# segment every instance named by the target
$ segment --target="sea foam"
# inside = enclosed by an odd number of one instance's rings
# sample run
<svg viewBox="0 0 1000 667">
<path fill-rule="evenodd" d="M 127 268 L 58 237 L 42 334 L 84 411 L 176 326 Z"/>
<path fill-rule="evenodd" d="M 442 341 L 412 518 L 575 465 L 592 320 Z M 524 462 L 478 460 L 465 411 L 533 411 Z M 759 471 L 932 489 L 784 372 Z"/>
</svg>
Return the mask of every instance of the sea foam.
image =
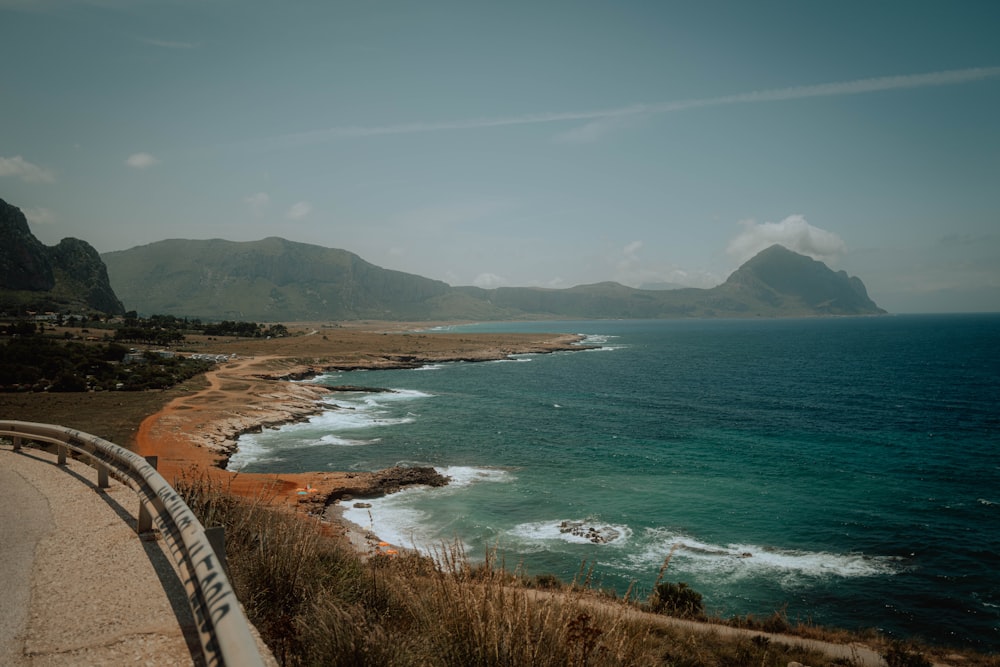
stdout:
<svg viewBox="0 0 1000 667">
<path fill-rule="evenodd" d="M 381 539 L 395 545 L 413 549 L 432 557 L 443 543 L 455 544 L 456 538 L 447 525 L 440 525 L 431 521 L 427 513 L 413 506 L 413 501 L 420 497 L 450 495 L 474 484 L 485 483 L 504 483 L 515 479 L 507 470 L 466 466 L 450 466 L 435 469 L 441 474 L 450 478 L 448 485 L 441 487 L 410 487 L 386 496 L 363 500 L 371 507 L 354 507 L 354 502 L 344 502 L 343 518 L 370 531 Z M 462 543 L 462 548 L 468 553 L 474 551 L 470 545 Z"/>
<path fill-rule="evenodd" d="M 626 345 L 616 344 L 611 344 L 610 341 L 620 337 L 615 335 L 591 334 L 577 334 L 583 337 L 578 344 L 582 346 L 594 346 L 589 351 L 609 351 L 626 348 Z"/>
<path fill-rule="evenodd" d="M 592 518 L 586 519 L 562 519 L 558 520 L 522 523 L 508 531 L 508 535 L 520 541 L 532 543 L 535 549 L 544 548 L 547 543 L 564 542 L 574 544 L 599 544 L 603 545 L 622 544 L 628 541 L 633 531 L 626 525 L 607 524 Z"/>
<path fill-rule="evenodd" d="M 637 567 L 648 567 L 660 565 L 672 550 L 671 567 L 688 572 L 736 579 L 746 577 L 770 577 L 789 583 L 802 578 L 842 578 L 871 577 L 895 574 L 900 569 L 897 558 L 872 556 L 859 553 L 835 553 L 783 548 L 745 543 L 733 543 L 721 545 L 704 542 L 686 535 L 663 529 L 648 529 L 641 542 L 646 546 L 628 557 L 629 565 Z"/>
<path fill-rule="evenodd" d="M 410 389 L 393 389 L 388 391 L 375 393 L 357 392 L 344 392 L 324 399 L 319 403 L 329 408 L 301 422 L 290 423 L 256 434 L 243 434 L 237 441 L 237 450 L 229 460 L 227 469 L 235 470 L 264 459 L 272 462 L 281 460 L 280 451 L 319 446 L 359 446 L 379 443 L 381 438 L 357 438 L 355 432 L 377 428 L 414 423 L 419 415 L 409 411 L 403 416 L 388 416 L 391 412 L 387 405 L 432 397 L 432 394 Z M 350 432 L 354 437 L 347 437 L 343 432 Z"/>
</svg>

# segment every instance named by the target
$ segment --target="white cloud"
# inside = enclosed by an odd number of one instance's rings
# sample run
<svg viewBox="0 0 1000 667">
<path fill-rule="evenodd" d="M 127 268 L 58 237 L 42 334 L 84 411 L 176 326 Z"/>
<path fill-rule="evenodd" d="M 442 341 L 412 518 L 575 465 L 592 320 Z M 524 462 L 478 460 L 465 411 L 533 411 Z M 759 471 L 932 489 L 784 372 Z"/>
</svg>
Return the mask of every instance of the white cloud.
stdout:
<svg viewBox="0 0 1000 667">
<path fill-rule="evenodd" d="M 159 163 L 159 160 L 149 153 L 144 152 L 141 152 L 130 155 L 125 162 L 129 167 L 137 169 L 144 169 Z"/>
<path fill-rule="evenodd" d="M 485 289 L 491 289 L 505 285 L 508 281 L 504 278 L 494 273 L 480 273 L 473 281 L 473 285 Z"/>
<path fill-rule="evenodd" d="M 49 183 L 54 182 L 55 178 L 53 173 L 49 170 L 34 164 L 26 160 L 24 160 L 22 156 L 18 155 L 10 158 L 0 156 L 0 177 L 7 176 L 13 176 L 29 183 Z"/>
<path fill-rule="evenodd" d="M 709 271 L 698 269 L 685 269 L 668 262 L 658 261 L 644 263 L 639 253 L 644 247 L 644 242 L 636 240 L 627 244 L 612 258 L 615 270 L 614 277 L 615 281 L 628 286 L 637 287 L 650 284 L 669 283 L 682 286 L 697 287 L 713 287 L 721 282 L 717 275 Z"/>
<path fill-rule="evenodd" d="M 617 275 L 617 281 L 627 284 L 640 280 L 641 268 L 641 261 L 637 254 L 642 247 L 642 241 L 632 241 L 621 250 L 621 254 L 618 258 L 616 263 Z"/>
<path fill-rule="evenodd" d="M 24 208 L 22 211 L 29 222 L 33 224 L 45 225 L 55 222 L 55 215 L 48 209 L 42 208 Z"/>
<path fill-rule="evenodd" d="M 269 194 L 262 192 L 258 192 L 244 199 L 244 201 L 250 208 L 254 215 L 261 215 L 264 211 L 270 201 Z"/>
<path fill-rule="evenodd" d="M 742 263 L 771 245 L 780 244 L 789 249 L 827 263 L 834 261 L 846 252 L 846 245 L 842 239 L 835 234 L 809 224 L 802 215 L 791 215 L 778 222 L 767 222 L 760 224 L 753 220 L 744 220 L 739 223 L 744 229 L 727 245 L 727 253 Z"/>
<path fill-rule="evenodd" d="M 308 202 L 300 201 L 291 206 L 285 215 L 286 219 L 293 220 L 299 220 L 304 218 L 312 212 L 312 207 Z"/>
</svg>

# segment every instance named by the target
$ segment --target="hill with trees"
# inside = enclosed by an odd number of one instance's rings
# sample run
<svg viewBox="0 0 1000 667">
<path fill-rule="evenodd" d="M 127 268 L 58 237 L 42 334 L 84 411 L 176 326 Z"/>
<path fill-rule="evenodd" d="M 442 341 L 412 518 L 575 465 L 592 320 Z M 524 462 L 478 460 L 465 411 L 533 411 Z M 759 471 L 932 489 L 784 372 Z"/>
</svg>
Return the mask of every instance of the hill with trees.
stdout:
<svg viewBox="0 0 1000 667">
<path fill-rule="evenodd" d="M 349 252 L 272 237 L 251 243 L 220 240 L 168 240 L 103 255 L 113 287 L 129 307 L 143 313 L 158 313 L 206 319 L 246 319 L 266 321 L 373 320 L 494 320 L 536 318 L 590 318 L 768 317 L 826 315 L 861 315 L 885 313 L 869 297 L 861 280 L 830 269 L 824 264 L 776 245 L 764 251 L 739 268 L 724 284 L 710 289 L 644 290 L 609 282 L 558 289 L 523 287 L 453 287 L 441 281 L 378 267 Z"/>
</svg>

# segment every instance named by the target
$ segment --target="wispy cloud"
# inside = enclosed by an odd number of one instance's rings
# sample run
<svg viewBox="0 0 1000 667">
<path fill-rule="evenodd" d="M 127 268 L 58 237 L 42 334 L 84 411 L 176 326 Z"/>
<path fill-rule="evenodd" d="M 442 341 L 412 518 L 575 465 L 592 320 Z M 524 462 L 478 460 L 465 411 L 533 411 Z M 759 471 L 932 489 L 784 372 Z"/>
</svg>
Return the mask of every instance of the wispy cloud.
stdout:
<svg viewBox="0 0 1000 667">
<path fill-rule="evenodd" d="M 292 205 L 286 213 L 285 217 L 290 220 L 297 220 L 305 218 L 313 211 L 312 206 L 307 202 L 301 201 Z"/>
<path fill-rule="evenodd" d="M 149 153 L 144 152 L 141 152 L 130 155 L 125 161 L 126 165 L 132 168 L 139 169 L 145 169 L 158 163 L 160 161 Z"/>
<path fill-rule="evenodd" d="M 146 44 L 163 48 L 185 50 L 198 48 L 198 45 L 190 42 L 165 40 L 149 38 L 138 37 L 137 40 Z"/>
<path fill-rule="evenodd" d="M 509 282 L 504 277 L 488 272 L 478 274 L 473 281 L 473 285 L 485 289 L 492 289 L 506 285 Z"/>
<path fill-rule="evenodd" d="M 25 160 L 22 156 L 18 155 L 10 158 L 0 156 L 0 177 L 9 176 L 20 178 L 22 181 L 30 183 L 50 183 L 55 181 L 54 174 L 49 170 Z"/>
<path fill-rule="evenodd" d="M 608 118 L 600 118 L 589 121 L 584 124 L 559 133 L 553 137 L 554 142 L 569 144 L 582 144 L 595 143 L 614 131 L 619 129 L 628 123 L 633 117 L 616 116 Z"/>
<path fill-rule="evenodd" d="M 963 84 L 1000 76 L 1000 67 L 984 67 L 916 74 L 859 79 L 847 81 L 746 92 L 727 96 L 691 99 L 651 104 L 639 104 L 608 109 L 535 113 L 512 116 L 477 118 L 437 122 L 415 122 L 374 126 L 342 126 L 275 137 L 272 142 L 283 145 L 384 135 L 421 133 L 575 121 L 604 121 L 642 115 L 662 114 L 699 108 L 824 97 L 857 95 L 876 92 Z M 600 126 L 586 126 L 575 135 L 569 134 L 567 140 L 592 140 Z"/>
<path fill-rule="evenodd" d="M 251 211 L 254 215 L 261 215 L 269 204 L 270 198 L 268 194 L 264 192 L 257 192 L 244 199 L 244 202 L 250 207 Z"/>
</svg>

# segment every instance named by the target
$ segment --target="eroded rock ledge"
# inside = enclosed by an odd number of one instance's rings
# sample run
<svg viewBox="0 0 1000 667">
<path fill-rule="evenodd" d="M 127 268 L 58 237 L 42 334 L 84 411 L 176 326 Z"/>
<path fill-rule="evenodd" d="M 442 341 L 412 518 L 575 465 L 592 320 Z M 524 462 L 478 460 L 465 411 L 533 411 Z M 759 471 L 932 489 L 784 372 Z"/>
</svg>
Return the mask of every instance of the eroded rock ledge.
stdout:
<svg viewBox="0 0 1000 667">
<path fill-rule="evenodd" d="M 439 487 L 447 485 L 451 478 L 441 474 L 432 467 L 414 467 L 410 468 L 397 466 L 391 468 L 365 473 L 347 473 L 347 478 L 357 483 L 337 490 L 329 496 L 328 501 L 345 500 L 376 497 L 396 492 L 406 487 L 421 485 L 435 487 Z"/>
<path fill-rule="evenodd" d="M 412 486 L 422 486 L 439 487 L 447 485 L 451 478 L 441 474 L 435 468 L 427 466 L 407 467 L 396 466 L 391 468 L 369 472 L 325 473 L 316 475 L 315 484 L 308 484 L 298 495 L 298 504 L 299 508 L 312 514 L 321 514 L 325 508 L 339 501 L 350 501 L 356 499 L 367 499 L 384 496 Z"/>
</svg>

